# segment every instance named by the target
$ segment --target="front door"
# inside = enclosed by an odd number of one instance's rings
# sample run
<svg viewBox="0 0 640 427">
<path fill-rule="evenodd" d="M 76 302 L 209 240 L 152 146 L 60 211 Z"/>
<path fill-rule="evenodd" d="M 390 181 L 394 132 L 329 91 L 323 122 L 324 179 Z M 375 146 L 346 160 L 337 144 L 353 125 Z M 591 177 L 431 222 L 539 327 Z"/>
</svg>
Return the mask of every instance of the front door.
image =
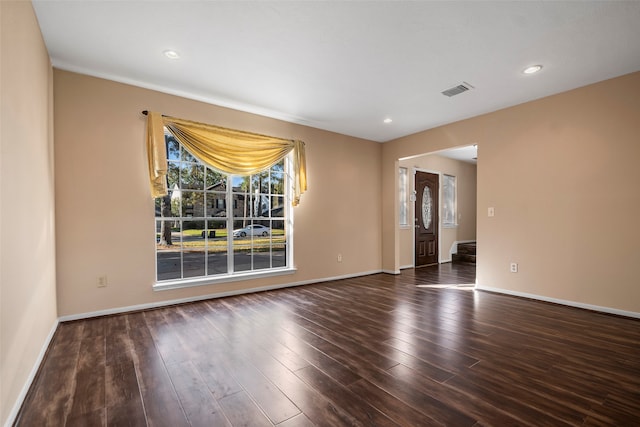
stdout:
<svg viewBox="0 0 640 427">
<path fill-rule="evenodd" d="M 415 206 L 415 267 L 427 266 L 438 263 L 438 230 L 439 220 L 438 216 L 439 208 L 438 204 L 439 184 L 439 175 L 424 172 L 416 171 L 415 176 L 416 203 Z"/>
</svg>

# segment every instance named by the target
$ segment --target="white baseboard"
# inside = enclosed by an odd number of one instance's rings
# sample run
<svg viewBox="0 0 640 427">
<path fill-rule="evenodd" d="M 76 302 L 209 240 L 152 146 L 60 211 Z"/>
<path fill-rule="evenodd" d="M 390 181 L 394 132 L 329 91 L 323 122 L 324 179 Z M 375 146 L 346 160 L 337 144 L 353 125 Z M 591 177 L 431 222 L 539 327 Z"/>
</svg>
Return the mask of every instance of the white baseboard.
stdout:
<svg viewBox="0 0 640 427">
<path fill-rule="evenodd" d="M 380 272 L 387 274 L 397 275 L 401 274 L 400 270 L 383 270 Z"/>
<path fill-rule="evenodd" d="M 399 269 L 402 270 L 407 269 L 414 268 L 414 266 L 415 265 L 412 264 L 408 265 L 400 266 Z"/>
<path fill-rule="evenodd" d="M 613 308 L 582 303 L 573 301 L 554 298 L 533 294 L 508 290 L 505 289 L 489 287 L 481 285 L 476 285 L 476 289 L 491 292 L 533 299 L 563 305 L 611 314 L 635 318 L 640 318 L 640 313 L 636 312 L 621 310 Z"/>
<path fill-rule="evenodd" d="M 10 427 L 13 425 L 22 405 L 43 361 L 52 339 L 57 329 L 59 322 L 57 318 L 46 338 L 28 377 L 10 412 L 8 417 L 5 423 L 5 427 Z"/>
<path fill-rule="evenodd" d="M 199 296 L 148 303 L 114 308 L 64 316 L 59 317 L 59 321 L 62 322 L 123 313 L 143 310 L 184 303 L 194 302 L 204 300 L 257 292 L 280 289 L 311 284 L 364 276 L 384 272 L 381 270 L 373 270 L 371 271 L 363 272 L 331 277 L 294 282 L 253 288 L 222 292 L 215 293 Z"/>
</svg>

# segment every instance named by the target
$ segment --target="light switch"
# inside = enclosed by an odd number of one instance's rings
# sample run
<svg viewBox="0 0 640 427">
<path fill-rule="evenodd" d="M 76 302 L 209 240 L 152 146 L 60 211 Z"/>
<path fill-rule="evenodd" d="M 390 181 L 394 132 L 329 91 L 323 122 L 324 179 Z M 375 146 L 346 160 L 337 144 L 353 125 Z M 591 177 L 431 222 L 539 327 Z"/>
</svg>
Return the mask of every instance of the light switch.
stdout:
<svg viewBox="0 0 640 427">
<path fill-rule="evenodd" d="M 495 211 L 494 207 L 489 207 L 488 210 L 488 217 L 494 217 L 495 215 Z"/>
</svg>

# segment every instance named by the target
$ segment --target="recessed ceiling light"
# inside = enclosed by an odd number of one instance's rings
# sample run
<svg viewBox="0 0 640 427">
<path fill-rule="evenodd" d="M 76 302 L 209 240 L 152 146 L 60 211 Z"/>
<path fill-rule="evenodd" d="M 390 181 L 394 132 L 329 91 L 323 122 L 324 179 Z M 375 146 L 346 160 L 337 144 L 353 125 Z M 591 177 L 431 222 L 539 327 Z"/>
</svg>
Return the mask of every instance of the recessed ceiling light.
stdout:
<svg viewBox="0 0 640 427">
<path fill-rule="evenodd" d="M 172 50 L 166 50 L 163 52 L 166 57 L 170 59 L 179 59 L 180 57 L 180 56 L 176 51 Z"/>
<path fill-rule="evenodd" d="M 387 124 L 392 122 L 392 119 L 390 118 L 386 118 L 382 121 Z"/>
<path fill-rule="evenodd" d="M 524 74 L 533 74 L 538 72 L 544 67 L 541 65 L 534 65 L 526 68 L 523 71 Z"/>
</svg>

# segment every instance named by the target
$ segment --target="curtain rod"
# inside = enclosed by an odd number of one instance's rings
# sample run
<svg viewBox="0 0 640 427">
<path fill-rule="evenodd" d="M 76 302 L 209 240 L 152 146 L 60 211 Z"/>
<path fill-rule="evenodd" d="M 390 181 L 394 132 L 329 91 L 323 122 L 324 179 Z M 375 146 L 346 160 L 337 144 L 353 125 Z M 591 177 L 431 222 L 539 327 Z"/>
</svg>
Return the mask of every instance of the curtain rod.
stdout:
<svg viewBox="0 0 640 427">
<path fill-rule="evenodd" d="M 141 113 L 146 116 L 148 116 L 149 112 L 148 110 L 143 110 Z M 162 114 L 161 116 L 163 117 L 167 117 L 166 115 Z M 1 3 L 2 0 L 0 0 Z"/>
</svg>

